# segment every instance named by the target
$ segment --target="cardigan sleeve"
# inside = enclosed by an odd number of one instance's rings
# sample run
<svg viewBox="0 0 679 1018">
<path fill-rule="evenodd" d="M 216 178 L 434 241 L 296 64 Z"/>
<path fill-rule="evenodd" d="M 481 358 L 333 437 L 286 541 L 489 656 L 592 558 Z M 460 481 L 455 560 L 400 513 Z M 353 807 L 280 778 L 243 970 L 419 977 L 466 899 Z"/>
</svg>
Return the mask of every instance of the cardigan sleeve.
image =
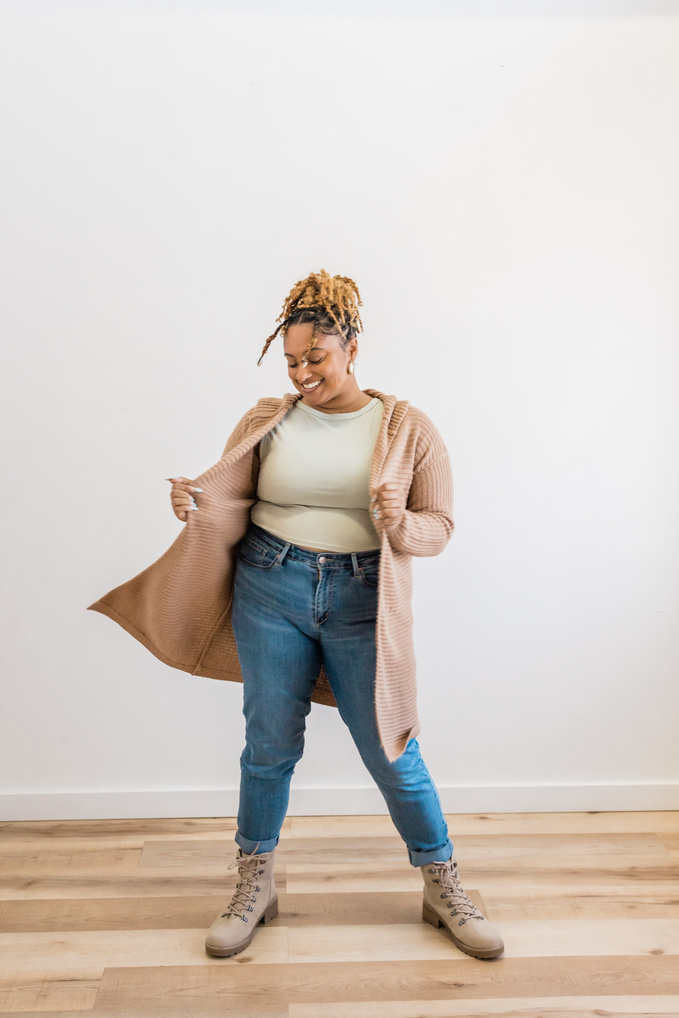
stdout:
<svg viewBox="0 0 679 1018">
<path fill-rule="evenodd" d="M 416 463 L 404 513 L 398 524 L 387 531 L 388 539 L 394 549 L 413 556 L 433 556 L 441 553 L 447 545 L 454 529 L 453 512 L 453 491 L 452 472 L 448 452 L 440 435 L 432 423 L 427 420 L 427 427 L 422 437 L 421 444 L 424 448 Z"/>
</svg>

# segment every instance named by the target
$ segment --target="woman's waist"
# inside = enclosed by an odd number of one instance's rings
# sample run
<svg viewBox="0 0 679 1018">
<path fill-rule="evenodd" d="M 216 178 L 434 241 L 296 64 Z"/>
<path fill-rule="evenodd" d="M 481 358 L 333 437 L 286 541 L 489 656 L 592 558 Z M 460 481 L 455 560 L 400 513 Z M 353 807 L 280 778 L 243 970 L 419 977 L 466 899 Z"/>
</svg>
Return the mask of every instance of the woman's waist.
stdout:
<svg viewBox="0 0 679 1018">
<path fill-rule="evenodd" d="M 282 506 L 259 499 L 251 508 L 251 519 L 256 525 L 283 541 L 313 552 L 327 552 L 341 554 L 379 552 L 381 543 L 369 513 L 363 510 L 351 510 L 323 507 L 297 505 L 291 506 Z"/>
<path fill-rule="evenodd" d="M 266 529 L 251 520 L 244 539 L 280 552 L 287 548 L 286 557 L 292 556 L 303 561 L 316 563 L 321 555 L 328 565 L 334 565 L 351 568 L 355 558 L 359 565 L 378 559 L 380 555 L 380 548 L 346 551 L 341 551 L 331 548 L 321 548 L 316 546 L 312 549 Z"/>
</svg>

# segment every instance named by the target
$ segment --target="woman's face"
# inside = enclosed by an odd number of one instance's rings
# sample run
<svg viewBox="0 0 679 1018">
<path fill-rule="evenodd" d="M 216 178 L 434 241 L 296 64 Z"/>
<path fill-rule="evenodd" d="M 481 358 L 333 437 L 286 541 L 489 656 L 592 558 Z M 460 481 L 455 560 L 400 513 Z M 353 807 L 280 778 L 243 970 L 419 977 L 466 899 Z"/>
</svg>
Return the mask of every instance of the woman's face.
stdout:
<svg viewBox="0 0 679 1018">
<path fill-rule="evenodd" d="M 284 352 L 288 367 L 288 373 L 297 390 L 303 394 L 302 402 L 317 409 L 332 408 L 333 402 L 337 403 L 355 393 L 357 385 L 353 374 L 348 371 L 349 360 L 355 357 L 358 344 L 354 337 L 344 349 L 337 334 L 319 334 L 315 345 L 309 353 L 307 362 L 303 364 L 301 359 L 312 337 L 313 323 L 303 323 L 289 326 L 284 339 Z"/>
</svg>

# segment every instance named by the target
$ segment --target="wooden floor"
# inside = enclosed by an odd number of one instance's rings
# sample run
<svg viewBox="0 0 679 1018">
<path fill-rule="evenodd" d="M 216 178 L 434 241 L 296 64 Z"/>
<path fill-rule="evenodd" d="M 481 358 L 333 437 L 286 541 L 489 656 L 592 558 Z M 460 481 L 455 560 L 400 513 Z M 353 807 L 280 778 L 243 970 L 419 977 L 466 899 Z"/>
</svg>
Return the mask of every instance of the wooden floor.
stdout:
<svg viewBox="0 0 679 1018">
<path fill-rule="evenodd" d="M 0 824 L 0 1013 L 9 1014 L 91 1015 L 256 1018 L 433 1018 L 498 1015 L 525 1018 L 642 1015 L 679 1016 L 679 812 L 448 815 L 449 827 L 464 889 L 500 929 L 507 946 L 503 957 L 490 961 L 475 960 L 456 950 L 446 933 L 421 922 L 421 873 L 411 866 L 389 817 L 288 818 L 275 856 L 280 916 L 258 932 L 249 950 L 230 959 L 209 958 L 204 951 L 205 930 L 228 901 L 237 878 L 226 866 L 235 858 L 233 819 L 34 822 Z"/>
</svg>

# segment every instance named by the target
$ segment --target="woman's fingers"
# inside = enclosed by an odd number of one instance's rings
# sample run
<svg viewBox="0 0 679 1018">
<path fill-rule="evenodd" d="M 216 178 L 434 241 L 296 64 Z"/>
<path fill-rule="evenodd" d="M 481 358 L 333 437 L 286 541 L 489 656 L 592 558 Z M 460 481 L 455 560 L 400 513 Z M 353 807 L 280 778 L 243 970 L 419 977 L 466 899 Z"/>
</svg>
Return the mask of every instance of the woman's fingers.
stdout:
<svg viewBox="0 0 679 1018">
<path fill-rule="evenodd" d="M 194 482 L 182 476 L 171 478 L 167 478 L 166 480 L 173 482 L 173 486 L 191 492 L 202 492 L 202 489 L 194 485 Z"/>
<path fill-rule="evenodd" d="M 399 507 L 402 503 L 402 497 L 399 489 L 397 485 L 391 482 L 385 482 L 377 491 L 377 499 L 379 504 L 385 508 L 390 508 Z"/>
<path fill-rule="evenodd" d="M 176 516 L 184 523 L 188 517 L 188 513 L 192 511 L 200 511 L 192 494 L 203 490 L 196 486 L 187 478 L 180 475 L 178 476 L 165 479 L 171 481 L 173 485 L 170 493 L 172 506 Z"/>
<path fill-rule="evenodd" d="M 378 517 L 386 523 L 393 523 L 400 519 L 405 508 L 403 496 L 398 485 L 393 482 L 384 482 L 377 490 L 376 495 L 372 500 L 372 506 L 377 509 Z"/>
</svg>

